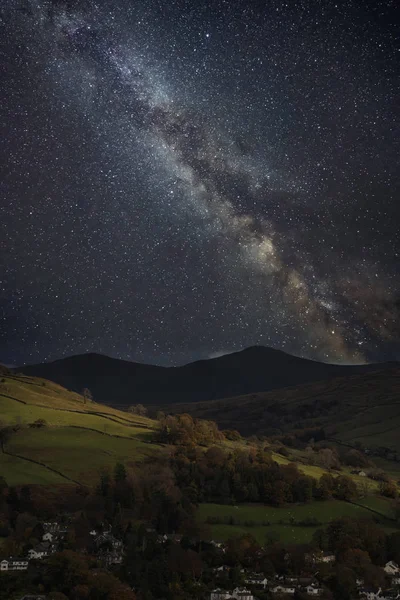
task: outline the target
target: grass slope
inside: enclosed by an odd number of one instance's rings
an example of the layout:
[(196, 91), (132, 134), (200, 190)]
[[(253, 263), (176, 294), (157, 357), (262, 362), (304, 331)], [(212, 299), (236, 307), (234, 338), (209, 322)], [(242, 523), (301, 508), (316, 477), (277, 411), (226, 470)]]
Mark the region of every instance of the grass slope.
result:
[[(243, 534), (252, 534), (260, 543), (264, 544), (268, 535), (280, 541), (287, 543), (306, 543), (311, 540), (314, 532), (320, 527), (339, 517), (368, 518), (372, 516), (380, 521), (384, 529), (388, 531), (396, 530), (391, 520), (392, 516), (392, 506), (387, 500), (374, 496), (366, 498), (357, 505), (337, 500), (314, 502), (304, 505), (291, 505), (287, 507), (277, 508), (257, 504), (232, 506), (231, 505), (203, 504), (198, 507), (198, 521), (206, 524), (208, 516), (221, 519), (233, 517), (234, 525), (224, 524), (215, 524), (209, 525), (213, 539), (224, 540)], [(292, 519), (298, 522), (308, 518), (316, 518), (321, 523), (317, 526), (305, 526), (293, 524)], [(381, 514), (379, 515), (368, 510), (370, 508)], [(253, 525), (245, 525), (248, 521), (253, 521)], [(267, 520), (271, 525), (266, 525)]]
[(32, 483), (53, 484), (64, 483), (69, 479), (83, 483), (92, 483), (97, 480), (99, 470), (103, 467), (113, 467), (118, 460), (130, 464), (142, 461), (160, 451), (162, 447), (150, 443), (157, 424), (153, 420), (93, 403), (84, 404), (83, 399), (80, 395), (69, 391), (56, 384), (43, 380), (22, 376), (5, 376), (0, 384), (0, 408), (1, 420), (6, 423), (26, 425), (38, 419), (45, 419), (47, 426), (39, 429), (24, 427), (10, 438), (5, 450), (12, 455), (0, 453), (0, 475), (4, 476), (9, 484), (19, 484)]

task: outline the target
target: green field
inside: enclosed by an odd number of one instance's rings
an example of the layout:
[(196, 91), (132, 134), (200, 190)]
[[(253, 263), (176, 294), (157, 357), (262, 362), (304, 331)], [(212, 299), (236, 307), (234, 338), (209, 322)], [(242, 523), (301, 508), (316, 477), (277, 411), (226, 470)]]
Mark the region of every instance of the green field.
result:
[[(366, 508), (342, 501), (336, 500), (321, 502), (314, 502), (303, 505), (292, 505), (287, 507), (277, 508), (258, 504), (231, 506), (233, 505), (204, 504), (200, 505), (198, 511), (198, 520), (202, 523), (207, 523), (207, 517), (223, 519), (233, 517), (234, 524), (210, 524), (212, 539), (223, 540), (247, 533), (251, 534), (261, 543), (265, 543), (267, 536), (275, 536), (279, 541), (293, 543), (306, 543), (311, 540), (314, 532), (337, 517), (370, 518), (375, 515), (367, 508), (372, 508), (382, 513), (381, 522), (385, 529), (392, 530), (396, 527), (385, 516), (392, 516), (390, 503), (382, 498), (372, 496), (365, 499), (363, 503)], [(305, 526), (293, 524), (291, 520), (298, 522), (308, 518), (317, 518), (320, 524), (316, 526)], [(244, 525), (246, 521), (253, 521), (254, 525)], [(271, 525), (264, 524), (267, 520)]]
[[(113, 467), (118, 460), (130, 465), (142, 461), (160, 451), (161, 447), (150, 442), (158, 425), (153, 420), (93, 403), (84, 404), (83, 399), (80, 395), (66, 390), (57, 384), (33, 378), (12, 376), (6, 378), (0, 385), (0, 413), (2, 422), (11, 425), (19, 424), (23, 427), (12, 435), (6, 446), (6, 451), (11, 454), (0, 454), (0, 475), (4, 476), (9, 484), (53, 484), (66, 483), (68, 478), (81, 483), (94, 483), (98, 478), (99, 470), (104, 467)], [(48, 425), (42, 428), (32, 428), (27, 426), (38, 419), (44, 419)], [(56, 473), (50, 469), (58, 470), (61, 474)], [(36, 464), (30, 460), (42, 463), (42, 465)]]

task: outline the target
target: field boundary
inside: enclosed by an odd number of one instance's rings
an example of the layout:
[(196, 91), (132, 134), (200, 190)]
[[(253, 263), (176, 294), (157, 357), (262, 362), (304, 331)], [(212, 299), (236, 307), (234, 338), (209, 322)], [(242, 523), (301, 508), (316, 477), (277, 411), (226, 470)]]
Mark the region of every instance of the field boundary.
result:
[(79, 482), (71, 478), (60, 471), (51, 467), (40, 461), (33, 459), (17, 454), (4, 450), (3, 449), (3, 454), (16, 458), (30, 462), (40, 466), (52, 472), (57, 474), (65, 479), (70, 482), (82, 486), (81, 482)]

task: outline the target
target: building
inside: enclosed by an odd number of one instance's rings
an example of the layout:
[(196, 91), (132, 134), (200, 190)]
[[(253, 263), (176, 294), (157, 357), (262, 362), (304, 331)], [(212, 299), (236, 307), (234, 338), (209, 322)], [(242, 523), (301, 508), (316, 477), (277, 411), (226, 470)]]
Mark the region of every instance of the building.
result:
[(11, 571), (23, 571), (27, 570), (29, 561), (28, 559), (18, 558), (14, 558), (10, 557), (9, 559), (5, 559), (0, 562), (0, 572)]
[(245, 588), (240, 588), (238, 587), (233, 590), (231, 597), (237, 600), (254, 600), (254, 598), (250, 590), (249, 590)]
[(273, 594), (281, 594), (294, 595), (296, 591), (296, 589), (295, 585), (287, 583), (280, 583), (270, 588), (270, 592)]
[(232, 598), (232, 597), (229, 591), (223, 590), (219, 588), (216, 588), (211, 592), (210, 596), (210, 600), (228, 600)]
[(323, 593), (323, 589), (316, 584), (310, 584), (304, 588), (304, 590), (308, 595), (313, 596), (317, 596)]
[(398, 564), (394, 561), (390, 561), (385, 564), (384, 570), (387, 574), (392, 576), (395, 575), (400, 575), (400, 568)]
[(252, 573), (247, 575), (245, 581), (246, 584), (256, 586), (263, 587), (265, 590), (268, 583), (268, 580), (264, 575), (256, 573)]
[(40, 543), (36, 546), (28, 551), (28, 559), (42, 559), (52, 554), (56, 551), (56, 547), (47, 541)]
[(254, 600), (254, 596), (252, 595), (251, 591), (245, 588), (241, 588), (237, 587), (232, 591), (223, 590), (219, 588), (212, 591), (210, 595), (210, 600)]

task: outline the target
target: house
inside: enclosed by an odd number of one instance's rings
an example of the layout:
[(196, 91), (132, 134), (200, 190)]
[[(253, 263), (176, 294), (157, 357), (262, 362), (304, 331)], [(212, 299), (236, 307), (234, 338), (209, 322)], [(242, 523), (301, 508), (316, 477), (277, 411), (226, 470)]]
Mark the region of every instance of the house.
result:
[(381, 595), (381, 587), (377, 590), (373, 588), (365, 587), (363, 587), (359, 589), (359, 593), (360, 597), (366, 600), (383, 600), (383, 598)]
[(254, 598), (250, 590), (249, 590), (245, 588), (238, 588), (238, 587), (233, 590), (231, 597), (237, 600), (254, 600)]
[(389, 575), (400, 575), (400, 569), (399, 565), (395, 562), (394, 561), (390, 561), (385, 564), (384, 571)]
[(336, 559), (336, 558), (334, 554), (326, 552), (317, 552), (310, 554), (306, 554), (305, 558), (307, 562), (316, 565), (314, 564), (318, 564), (327, 563), (325, 564), (334, 563)]
[(218, 542), (214, 540), (210, 540), (212, 541), (209, 541), (209, 544), (214, 546), (215, 547), (220, 549), (224, 549), (224, 543), (222, 542)]
[(10, 557), (9, 560), (5, 559), (0, 562), (0, 571), (4, 572), (5, 571), (23, 571), (27, 570), (29, 561), (26, 559), (18, 558), (14, 558)]
[(210, 600), (228, 600), (232, 598), (232, 597), (229, 591), (223, 590), (219, 588), (216, 588), (211, 592), (210, 596)]
[(292, 584), (280, 583), (270, 588), (270, 592), (273, 594), (281, 594), (294, 595), (296, 591), (296, 587)]
[(44, 558), (48, 556), (56, 551), (56, 546), (50, 543), (49, 541), (39, 543), (37, 546), (36, 546), (28, 551), (28, 559), (40, 559)]
[(42, 537), (42, 541), (47, 542), (45, 541), (52, 542), (54, 541), (54, 534), (50, 532), (46, 532)]
[(268, 580), (264, 575), (256, 573), (252, 573), (254, 574), (249, 574), (245, 580), (245, 584), (252, 585), (262, 587), (265, 589), (268, 583)]
[(99, 546), (106, 543), (110, 544), (113, 549), (116, 550), (122, 550), (123, 545), (122, 541), (121, 541), (114, 537), (111, 533), (107, 532), (103, 532), (103, 533), (98, 535), (95, 539), (95, 542), (97, 546)]
[(391, 589), (381, 592), (381, 594), (378, 598), (380, 599), (378, 600), (396, 600), (400, 599), (400, 593), (396, 590)]
[(323, 593), (323, 589), (316, 584), (310, 584), (304, 588), (304, 590), (308, 595), (313, 596), (317, 596)]
[(210, 600), (254, 600), (254, 596), (252, 595), (251, 591), (245, 588), (241, 588), (237, 587), (232, 591), (228, 591), (218, 588), (212, 591), (210, 595)]
[(105, 565), (108, 567), (112, 565), (121, 564), (123, 561), (123, 553), (115, 550), (111, 550), (113, 551), (106, 551), (101, 553), (97, 555), (100, 560), (104, 561)]

